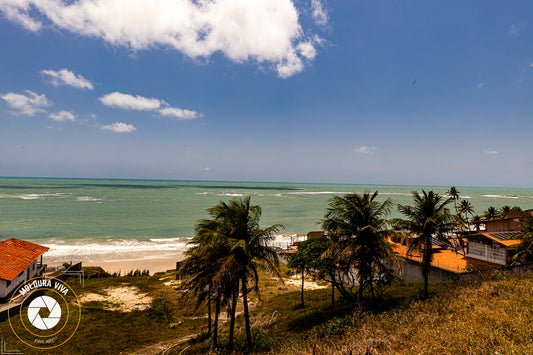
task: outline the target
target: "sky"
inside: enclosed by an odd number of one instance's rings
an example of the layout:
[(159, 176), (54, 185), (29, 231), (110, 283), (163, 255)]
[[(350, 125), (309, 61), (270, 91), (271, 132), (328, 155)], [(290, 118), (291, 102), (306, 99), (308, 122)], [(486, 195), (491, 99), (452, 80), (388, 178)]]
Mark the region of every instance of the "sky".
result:
[(154, 179), (369, 184), (510, 187), (533, 188), (533, 1), (313, 0), (0, 0), (0, 176)]

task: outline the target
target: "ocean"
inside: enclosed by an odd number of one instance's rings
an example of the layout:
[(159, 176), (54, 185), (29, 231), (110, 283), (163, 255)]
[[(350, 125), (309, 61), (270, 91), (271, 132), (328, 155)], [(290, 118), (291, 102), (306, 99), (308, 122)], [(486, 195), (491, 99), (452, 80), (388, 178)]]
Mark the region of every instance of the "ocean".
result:
[[(262, 206), (262, 227), (282, 223), (286, 228), (275, 242), (282, 246), (314, 230), (318, 230), (329, 200), (332, 196), (355, 192), (379, 191), (380, 201), (390, 197), (397, 204), (412, 204), (412, 191), (424, 189), (445, 194), (449, 187), (441, 187), (275, 183), (183, 181), (28, 178), (0, 178), (0, 239), (15, 238), (27, 240), (50, 247), (45, 259), (52, 262), (75, 261), (119, 261), (171, 257), (182, 252), (193, 235), (196, 221), (208, 217), (206, 210), (219, 202), (250, 195), (253, 203)], [(523, 209), (533, 209), (533, 189), (458, 187), (462, 197), (470, 201), (479, 215), (490, 206), (499, 208), (504, 205), (519, 206)], [(393, 208), (390, 217), (400, 217), (399, 212)]]

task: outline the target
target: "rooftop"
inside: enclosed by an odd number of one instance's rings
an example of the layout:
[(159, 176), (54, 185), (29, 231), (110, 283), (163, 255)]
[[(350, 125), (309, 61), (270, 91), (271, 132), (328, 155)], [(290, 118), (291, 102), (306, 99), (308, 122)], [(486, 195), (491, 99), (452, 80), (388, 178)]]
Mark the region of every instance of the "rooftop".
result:
[(40, 256), (48, 250), (49, 248), (29, 242), (12, 238), (7, 240), (0, 242), (0, 278), (9, 281), (13, 280), (16, 277), (35, 261)]
[[(465, 257), (451, 250), (434, 248), (433, 259), (431, 263), (432, 266), (457, 273), (464, 273), (468, 272), (467, 267), (467, 261)], [(413, 251), (409, 252), (408, 247), (397, 243), (391, 242), (394, 252), (404, 258), (418, 262), (422, 262), (422, 256), (420, 253)]]

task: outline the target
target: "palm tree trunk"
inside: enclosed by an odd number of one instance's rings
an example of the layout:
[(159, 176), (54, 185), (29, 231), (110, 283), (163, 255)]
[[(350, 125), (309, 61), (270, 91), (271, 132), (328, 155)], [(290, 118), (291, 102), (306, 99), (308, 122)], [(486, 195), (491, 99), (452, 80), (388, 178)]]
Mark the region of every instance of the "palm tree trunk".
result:
[(221, 298), (220, 290), (217, 290), (216, 302), (215, 311), (214, 331), (213, 334), (213, 346), (215, 350), (218, 346), (217, 342), (218, 330), (218, 322), (220, 310), (220, 296)]
[(332, 284), (331, 297), (332, 307), (336, 306), (335, 305), (335, 295), (334, 293), (335, 289), (335, 285), (333, 282)]
[(247, 280), (246, 275), (242, 275), (242, 285), (243, 303), (244, 309), (245, 323), (247, 342), (247, 344), (250, 351), (252, 347), (252, 340), (250, 323), (247, 296)]
[(302, 307), (306, 306), (304, 304), (304, 268), (302, 268), (302, 273), (301, 278), (302, 276), (301, 291), (301, 303)]
[(426, 237), (426, 244), (423, 257), (422, 264), (422, 272), (424, 280), (424, 294), (423, 296), (426, 300), (429, 296), (428, 286), (429, 280), (429, 274), (431, 266), (432, 247), (431, 242), (431, 235), (430, 235)]
[(231, 315), (230, 323), (229, 340), (229, 346), (230, 350), (233, 350), (234, 346), (234, 333), (235, 317), (237, 301), (238, 293), (238, 287), (239, 285), (237, 280), (237, 283), (233, 285), (232, 292), (232, 298), (231, 311), (230, 309)]
[(211, 286), (209, 286), (209, 291), (208, 298), (207, 303), (208, 301), (208, 338), (211, 334), (212, 328), (212, 322), (211, 303), (212, 302), (211, 295)]

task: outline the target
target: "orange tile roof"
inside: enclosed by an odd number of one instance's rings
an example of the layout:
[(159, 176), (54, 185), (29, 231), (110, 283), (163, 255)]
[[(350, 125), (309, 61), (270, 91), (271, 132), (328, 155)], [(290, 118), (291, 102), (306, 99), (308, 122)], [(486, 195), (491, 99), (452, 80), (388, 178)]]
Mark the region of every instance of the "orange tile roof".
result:
[(32, 243), (12, 238), (7, 240), (0, 242), (0, 278), (9, 281), (13, 280), (16, 277), (35, 261), (35, 260), (50, 248), (42, 246)]
[[(465, 257), (451, 250), (443, 249), (438, 251), (434, 250), (433, 259), (431, 263), (432, 266), (451, 271), (458, 273), (468, 272), (467, 267), (467, 261)], [(400, 256), (417, 262), (422, 262), (422, 256), (420, 253), (414, 252), (409, 253), (407, 247), (390, 241), (394, 252)]]
[[(510, 239), (504, 240), (496, 238), (490, 234), (497, 234), (497, 232), (493, 232), (495, 233), (479, 233), (482, 235), (494, 241), (507, 247), (509, 246), (516, 245), (521, 243), (521, 239)], [(516, 237), (519, 237), (520, 233), (516, 231)], [(512, 233), (510, 232), (502, 232), (505, 233)]]

